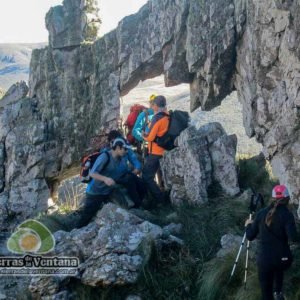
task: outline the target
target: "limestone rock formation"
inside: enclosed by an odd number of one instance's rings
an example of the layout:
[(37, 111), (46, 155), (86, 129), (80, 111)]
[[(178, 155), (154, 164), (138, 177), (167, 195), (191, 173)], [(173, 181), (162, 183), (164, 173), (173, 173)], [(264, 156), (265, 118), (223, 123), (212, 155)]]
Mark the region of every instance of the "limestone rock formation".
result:
[(77, 46), (79, 46), (83, 41), (94, 42), (97, 37), (98, 29), (101, 22), (98, 16), (97, 0), (64, 0), (62, 6), (57, 6), (50, 9), (46, 16), (46, 26), (49, 32), (49, 45), (54, 49), (58, 49)]
[(0, 226), (1, 230), (8, 229), (8, 224), (5, 224), (5, 220), (9, 218), (14, 218), (18, 221), (21, 221), (47, 209), (47, 201), (50, 195), (49, 189), (44, 176), (45, 163), (44, 159), (46, 134), (45, 125), (40, 119), (40, 114), (37, 99), (25, 98), (13, 103), (9, 104), (4, 107), (0, 115), (0, 184), (1, 188), (0, 201)]
[[(194, 0), (168, 1), (149, 0), (136, 14), (124, 18), (116, 29), (93, 43), (82, 43), (87, 36), (85, 29), (89, 21), (84, 17), (94, 5), (94, 1), (65, 0), (62, 6), (52, 9), (47, 17), (47, 26), (50, 32), (50, 47), (33, 51), (30, 69), (29, 93), (30, 99), (9, 104), (0, 112), (0, 142), (3, 146), (0, 174), (5, 172), (4, 189), (0, 196), (1, 202), (7, 207), (6, 214), (27, 217), (45, 209), (48, 197), (47, 186), (53, 195), (60, 180), (77, 173), (79, 159), (86, 150), (98, 147), (107, 131), (117, 126), (121, 96), (129, 92), (138, 82), (164, 73), (166, 85), (170, 86), (184, 82), (191, 85), (191, 109), (201, 106), (205, 109), (210, 109), (218, 105), (223, 98), (236, 89), (242, 102), (245, 128), (248, 136), (255, 136), (263, 144), (265, 156), (271, 161), (275, 173), (290, 190), (294, 203), (299, 199), (300, 142), (298, 81), (299, 53), (299, 3), (294, 1), (223, 0), (205, 1)], [(26, 119), (31, 130), (24, 130), (21, 107), (32, 108)], [(28, 196), (40, 200), (27, 204), (25, 214), (19, 204), (28, 202)]]
[(275, 174), (283, 184), (287, 185), (291, 193), (293, 201), (297, 203), (299, 201), (300, 193), (299, 187), (300, 183), (300, 125), (299, 70), (299, 48), (300, 30), (298, 24), (300, 16), (300, 8), (299, 3), (292, 1), (268, 1), (251, 1), (247, 9), (247, 21), (245, 31), (239, 42), (237, 61), (237, 68), (235, 84), (243, 106), (244, 125), (248, 136), (256, 136), (257, 140), (263, 144), (265, 157), (270, 160)]
[(197, 130), (193, 127), (189, 127), (181, 133), (178, 139), (178, 147), (171, 151), (166, 153), (161, 161), (161, 166), (166, 187), (172, 190), (170, 195), (172, 203), (178, 205), (183, 204), (186, 200), (191, 204), (195, 205), (203, 203), (208, 200), (207, 190), (210, 185), (217, 182), (222, 188), (224, 195), (235, 196), (239, 191), (236, 165), (235, 163), (236, 145), (237, 141), (235, 135), (227, 136), (225, 131), (219, 123), (211, 123), (201, 127)]
[(22, 81), (20, 82), (18, 82), (12, 85), (4, 95), (1, 100), (0, 103), (0, 107), (3, 107), (11, 103), (16, 102), (21, 99), (27, 96), (29, 89), (26, 83), (27, 82)]
[(4, 89), (0, 87), (0, 101), (5, 94), (5, 90)]
[[(160, 244), (160, 239), (173, 240), (173, 235), (164, 233), (162, 228), (156, 225), (142, 219), (113, 204), (109, 203), (99, 211), (95, 220), (87, 226), (80, 229), (75, 229), (70, 232), (59, 231), (55, 233), (56, 245), (53, 255), (60, 256), (75, 256), (80, 258), (80, 262), (78, 279), (85, 285), (106, 287), (111, 286), (122, 286), (135, 283), (143, 266), (148, 262), (151, 254), (152, 248), (156, 243)], [(32, 279), (30, 286), (30, 291), (37, 296), (53, 296), (61, 292), (68, 289), (69, 277), (59, 276), (61, 277), (45, 277)], [(174, 224), (168, 227), (174, 229)]]

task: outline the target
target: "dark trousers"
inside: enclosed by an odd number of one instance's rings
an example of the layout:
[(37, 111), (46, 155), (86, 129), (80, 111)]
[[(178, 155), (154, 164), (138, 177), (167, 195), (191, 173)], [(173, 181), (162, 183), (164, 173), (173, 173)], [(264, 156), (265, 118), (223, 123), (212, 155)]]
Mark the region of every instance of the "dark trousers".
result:
[[(273, 295), (273, 291), (278, 293), (282, 292), (284, 273), (282, 270), (275, 269), (263, 270), (262, 268), (258, 268), (258, 272), (260, 285), (262, 294), (262, 300), (272, 300), (274, 299)], [(274, 286), (274, 291), (273, 289)]]
[(110, 195), (92, 195), (86, 194), (86, 196), (81, 206), (77, 212), (76, 212), (79, 216), (76, 227), (79, 228), (88, 225), (92, 218), (97, 214), (98, 210), (102, 208), (104, 204), (108, 202), (109, 196)]
[(161, 155), (157, 155), (149, 154), (146, 158), (143, 170), (142, 177), (145, 183), (147, 188), (157, 202), (159, 202), (163, 200), (163, 194), (154, 179), (155, 179), (155, 175), (157, 172), (160, 166), (159, 161), (162, 156)]
[(144, 183), (142, 179), (132, 173), (127, 173), (122, 177), (118, 180), (115, 182), (125, 187), (130, 198), (131, 198), (135, 205), (135, 207), (139, 207), (141, 205), (142, 201), (146, 194), (146, 188)]

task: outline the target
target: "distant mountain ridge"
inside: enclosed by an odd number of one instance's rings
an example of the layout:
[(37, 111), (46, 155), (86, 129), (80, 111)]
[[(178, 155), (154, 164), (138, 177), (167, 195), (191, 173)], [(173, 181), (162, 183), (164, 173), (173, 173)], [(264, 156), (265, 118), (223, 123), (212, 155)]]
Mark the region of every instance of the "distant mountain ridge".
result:
[(27, 82), (29, 74), (29, 67), (31, 56), (32, 50), (37, 48), (41, 48), (45, 47), (48, 43), (32, 43), (28, 44), (21, 43), (19, 44), (0, 44), (0, 88), (6, 90), (13, 84), (19, 81), (23, 80)]

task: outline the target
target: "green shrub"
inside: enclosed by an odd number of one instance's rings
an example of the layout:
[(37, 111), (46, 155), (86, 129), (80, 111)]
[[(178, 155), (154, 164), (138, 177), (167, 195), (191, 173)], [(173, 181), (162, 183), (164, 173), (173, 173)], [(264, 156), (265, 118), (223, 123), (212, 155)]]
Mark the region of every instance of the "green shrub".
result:
[(240, 188), (243, 190), (250, 188), (254, 189), (254, 191), (259, 192), (268, 200), (270, 198), (272, 189), (274, 185), (278, 184), (278, 180), (273, 176), (270, 164), (264, 158), (262, 154), (254, 157), (244, 155), (238, 157), (238, 175)]
[(56, 212), (52, 214), (40, 214), (36, 219), (46, 226), (52, 233), (54, 233), (59, 230), (69, 231), (76, 227), (79, 215), (75, 213), (70, 212), (63, 214), (59, 212)]

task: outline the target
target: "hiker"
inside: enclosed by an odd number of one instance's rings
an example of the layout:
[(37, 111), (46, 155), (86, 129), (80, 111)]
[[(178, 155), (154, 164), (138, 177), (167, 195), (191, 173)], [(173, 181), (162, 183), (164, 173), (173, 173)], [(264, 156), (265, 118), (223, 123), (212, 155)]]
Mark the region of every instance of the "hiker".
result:
[(128, 115), (124, 124), (124, 125), (126, 129), (126, 138), (130, 143), (131, 145), (136, 146), (138, 147), (140, 143), (135, 138), (133, 135), (133, 129), (135, 124), (138, 117), (146, 108), (145, 106), (139, 104), (135, 104), (130, 107), (130, 111)]
[(167, 132), (169, 123), (169, 119), (167, 115), (163, 115), (159, 114), (162, 113), (167, 114), (166, 102), (166, 98), (163, 96), (157, 96), (153, 101), (152, 107), (154, 111), (154, 116), (152, 119), (150, 127), (149, 132), (147, 133), (143, 131), (142, 134), (144, 140), (148, 142), (148, 155), (146, 158), (142, 173), (142, 177), (149, 191), (152, 195), (157, 203), (164, 200), (165, 196), (164, 195), (157, 184), (154, 179), (156, 174), (160, 167), (159, 162), (160, 158), (164, 155), (165, 149), (157, 145), (154, 138), (163, 136)]
[[(140, 174), (142, 166), (136, 155), (134, 151), (129, 147), (127, 152), (123, 157), (122, 159), (124, 160), (124, 167), (126, 164), (125, 162), (127, 162), (127, 166), (128, 166), (128, 161), (134, 170), (128, 170), (130, 171), (136, 175)], [(100, 151), (106, 150), (110, 150), (112, 142), (117, 138), (123, 138), (122, 134), (120, 131), (116, 130), (111, 130), (108, 134), (107, 139), (108, 143), (105, 147), (105, 148)]]
[(156, 95), (152, 94), (149, 99), (149, 108), (148, 108), (144, 110), (139, 114), (137, 119), (134, 125), (132, 132), (133, 137), (139, 142), (141, 143), (145, 141), (144, 140), (142, 136), (142, 132), (145, 131), (147, 134), (149, 131), (149, 126), (154, 115), (153, 107), (153, 100), (155, 99)]
[[(283, 185), (276, 185), (272, 191), (272, 196), (273, 200), (271, 204), (258, 212), (254, 221), (249, 219), (245, 221), (246, 231), (246, 236), (249, 241), (254, 240), (259, 233), (260, 237), (260, 241), (258, 254), (257, 258), (258, 274), (263, 300), (285, 300), (282, 291), (283, 281), (284, 275), (284, 271), (289, 268), (292, 262), (292, 256), (288, 242), (289, 240), (295, 242), (297, 239), (297, 234), (294, 217), (287, 207), (290, 198), (287, 187)], [(274, 286), (274, 297), (273, 294), (273, 284)]]
[[(142, 134), (142, 132), (148, 133), (151, 122), (154, 115), (153, 106), (153, 101), (157, 95), (153, 94), (152, 94), (149, 99), (149, 104), (150, 108), (146, 109), (142, 112), (139, 115), (136, 121), (133, 129), (132, 132), (133, 137), (136, 139), (139, 144), (137, 148), (137, 152), (141, 155), (141, 159), (143, 163), (144, 163), (146, 155), (148, 154), (147, 145), (144, 140)], [(162, 175), (160, 168), (159, 168), (156, 174), (156, 176), (160, 189), (164, 188), (163, 184)]]
[(135, 207), (139, 207), (141, 203), (143, 196), (145, 193), (142, 186), (139, 186), (140, 181), (137, 181), (137, 176), (131, 172), (128, 172), (127, 161), (123, 159), (127, 154), (130, 147), (123, 138), (119, 137), (112, 141), (111, 150), (102, 152), (95, 162), (90, 172), (90, 176), (92, 179), (89, 183), (86, 190), (86, 196), (82, 206), (79, 211), (80, 219), (78, 223), (78, 228), (87, 225), (92, 218), (103, 205), (108, 202), (111, 192), (116, 184), (121, 184), (126, 188), (129, 195), (135, 204)]

